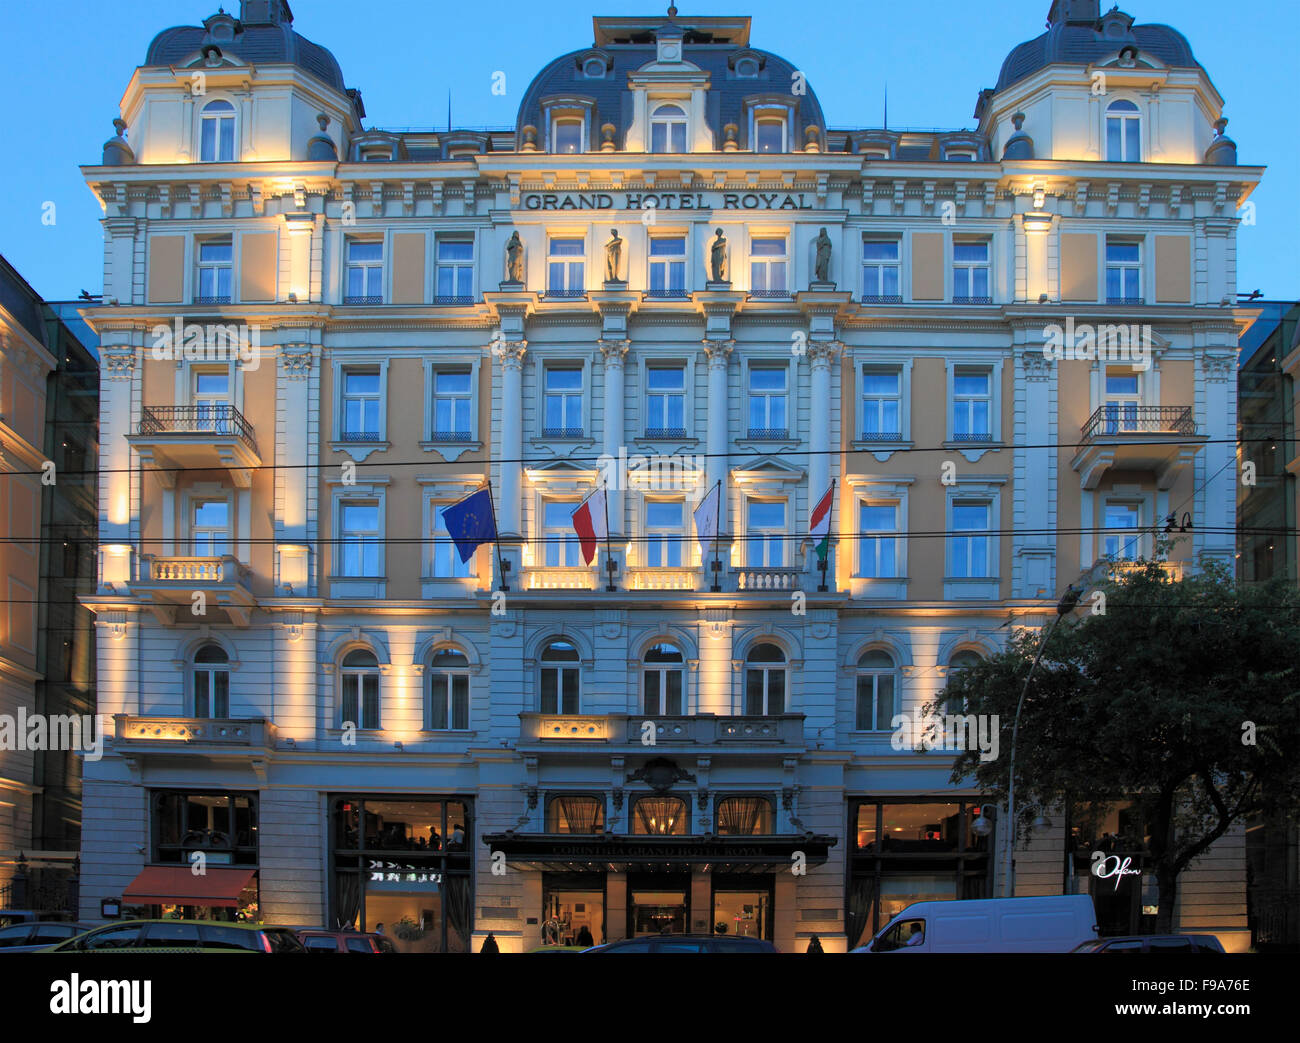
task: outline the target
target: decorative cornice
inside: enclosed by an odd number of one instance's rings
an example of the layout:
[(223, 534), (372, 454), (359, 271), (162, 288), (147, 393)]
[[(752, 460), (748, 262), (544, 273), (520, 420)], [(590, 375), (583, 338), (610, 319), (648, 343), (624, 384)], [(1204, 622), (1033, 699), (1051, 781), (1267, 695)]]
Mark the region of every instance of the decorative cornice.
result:
[(136, 350), (132, 348), (125, 350), (102, 350), (100, 360), (106, 380), (131, 380), (136, 363)]

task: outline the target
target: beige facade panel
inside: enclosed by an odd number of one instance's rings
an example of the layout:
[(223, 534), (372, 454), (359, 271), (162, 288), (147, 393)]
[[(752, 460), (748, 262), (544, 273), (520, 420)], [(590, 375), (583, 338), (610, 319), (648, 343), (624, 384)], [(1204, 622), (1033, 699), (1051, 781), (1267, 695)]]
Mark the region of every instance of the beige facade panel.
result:
[(1060, 296), (1063, 301), (1088, 301), (1095, 302), (1098, 298), (1098, 236), (1094, 233), (1062, 233), (1060, 237)]
[(278, 258), (278, 234), (274, 232), (244, 233), (240, 238), (240, 298), (244, 301), (276, 301)]
[(1185, 236), (1168, 236), (1156, 235), (1155, 240), (1155, 263), (1156, 303), (1190, 303), (1191, 263), (1191, 239)]
[(425, 302), (425, 276), (426, 234), (420, 233), (397, 233), (393, 234), (392, 304), (421, 304)]
[(149, 241), (148, 276), (147, 295), (149, 303), (178, 303), (182, 301), (185, 259), (185, 236), (152, 236)]
[(912, 300), (944, 300), (944, 233), (914, 233), (911, 238), (912, 264), (911, 282), (912, 286)]

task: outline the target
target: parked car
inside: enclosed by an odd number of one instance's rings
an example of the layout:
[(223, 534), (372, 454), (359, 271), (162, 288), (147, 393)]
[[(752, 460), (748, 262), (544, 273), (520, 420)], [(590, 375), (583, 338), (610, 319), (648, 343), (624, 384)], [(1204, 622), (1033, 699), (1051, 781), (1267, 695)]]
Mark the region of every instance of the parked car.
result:
[(956, 953), (1071, 952), (1081, 944), (1099, 938), (1094, 903), (1089, 894), (976, 900), (924, 901), (906, 907), (878, 932), (869, 944), (851, 950), (856, 953), (907, 952)]
[(1082, 943), (1071, 952), (1106, 953), (1225, 954), (1225, 950), (1217, 936), (1205, 934), (1195, 934), (1171, 935), (1141, 935), (1109, 937)]
[(36, 951), (68, 939), (93, 928), (94, 924), (54, 920), (33, 920), (0, 927), (0, 953), (18, 953)]
[(72, 921), (74, 917), (71, 913), (57, 912), (29, 909), (5, 909), (0, 911), (0, 927), (4, 927), (17, 924), (39, 921)]
[(778, 953), (770, 941), (739, 936), (683, 934), (679, 935), (650, 935), (621, 940), (585, 949), (585, 953)]
[(318, 929), (300, 929), (295, 932), (309, 953), (396, 953), (396, 948), (391, 941), (383, 935), (353, 931)]
[(291, 927), (229, 922), (162, 919), (128, 921), (112, 923), (76, 936), (62, 943), (39, 951), (57, 953), (120, 952), (219, 953), (303, 953), (307, 951)]

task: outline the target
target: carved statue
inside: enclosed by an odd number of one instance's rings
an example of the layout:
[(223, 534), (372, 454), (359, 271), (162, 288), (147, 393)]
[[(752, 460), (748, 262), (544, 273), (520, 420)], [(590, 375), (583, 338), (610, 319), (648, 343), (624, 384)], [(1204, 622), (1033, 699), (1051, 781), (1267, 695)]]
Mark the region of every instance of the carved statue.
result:
[(525, 282), (524, 271), (523, 245), (516, 229), (506, 244), (506, 281), (521, 283)]
[(619, 272), (624, 241), (620, 238), (616, 229), (611, 229), (611, 238), (607, 242), (605, 247), (606, 253), (606, 282), (619, 282)]
[(711, 282), (722, 282), (727, 281), (727, 240), (720, 227), (716, 231), (716, 237), (711, 246), (710, 261)]
[(829, 274), (832, 249), (832, 242), (824, 226), (815, 242), (816, 247), (815, 270), (815, 279), (819, 282), (829, 282)]

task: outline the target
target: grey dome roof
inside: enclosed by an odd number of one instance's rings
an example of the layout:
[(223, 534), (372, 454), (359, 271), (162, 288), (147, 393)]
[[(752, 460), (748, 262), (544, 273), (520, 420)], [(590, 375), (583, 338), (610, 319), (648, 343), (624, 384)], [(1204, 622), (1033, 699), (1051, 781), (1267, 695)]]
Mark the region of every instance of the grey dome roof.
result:
[(1115, 53), (1127, 44), (1137, 46), (1139, 64), (1145, 53), (1172, 67), (1200, 68), (1186, 38), (1173, 28), (1160, 24), (1133, 25), (1127, 33), (1120, 35), (1106, 35), (1098, 28), (1062, 22), (1052, 26), (1039, 37), (1021, 44), (1011, 51), (1002, 66), (995, 90), (1000, 92), (1049, 65), (1059, 63), (1084, 65)]
[[(329, 50), (308, 40), (296, 32), (287, 24), (266, 24), (250, 25), (242, 22), (236, 28), (233, 43), (217, 43), (224, 53), (229, 52), (251, 63), (288, 63), (310, 73), (341, 93), (346, 92), (340, 65)], [(147, 51), (145, 65), (173, 65), (200, 50), (208, 35), (207, 30), (200, 26), (181, 26), (167, 29), (155, 36)]]

